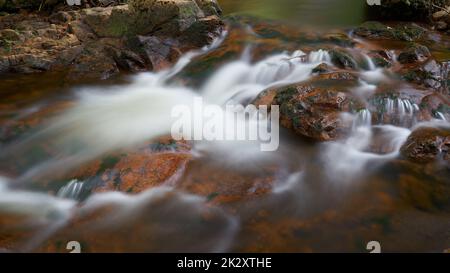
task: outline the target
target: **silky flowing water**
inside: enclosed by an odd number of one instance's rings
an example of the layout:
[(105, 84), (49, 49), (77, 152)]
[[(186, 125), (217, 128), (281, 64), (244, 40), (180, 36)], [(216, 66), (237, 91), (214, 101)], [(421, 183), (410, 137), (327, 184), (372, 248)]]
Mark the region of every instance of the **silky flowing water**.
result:
[[(191, 106), (194, 97), (201, 96), (206, 104), (249, 103), (265, 90), (311, 79), (314, 68), (323, 63), (333, 66), (327, 48), (327, 42), (291, 43), (276, 35), (265, 40), (261, 37), (264, 32), (251, 26), (256, 17), (249, 17), (238, 27), (231, 27), (210, 45), (198, 51), (187, 53), (172, 68), (163, 71), (120, 76), (100, 83), (84, 82), (80, 79), (67, 80), (64, 74), (2, 76), (0, 80), (0, 104), (2, 139), (0, 155), (0, 237), (6, 244), (0, 248), (22, 251), (64, 251), (68, 241), (80, 241), (83, 251), (152, 252), (201, 252), (246, 251), (313, 252), (346, 251), (365, 252), (368, 241), (380, 241), (383, 251), (413, 251), (440, 252), (450, 247), (450, 211), (448, 205), (449, 170), (444, 167), (422, 167), (399, 159), (399, 150), (413, 129), (423, 126), (450, 126), (441, 112), (427, 124), (416, 122), (414, 117), (420, 106), (406, 100), (388, 98), (382, 103), (386, 112), (395, 114), (405, 122), (400, 125), (373, 123), (371, 110), (365, 109), (347, 115), (353, 122), (352, 133), (345, 139), (323, 143), (315, 143), (302, 139), (285, 129), (281, 129), (280, 148), (275, 152), (261, 152), (259, 142), (196, 141), (188, 152), (193, 159), (162, 184), (137, 194), (122, 192), (88, 193), (85, 180), (60, 178), (114, 151), (133, 148), (148, 141), (170, 133), (172, 107), (181, 104)], [(407, 84), (399, 80), (387, 69), (377, 67), (367, 54), (367, 48), (378, 46), (367, 41), (357, 40), (366, 46), (354, 48), (354, 55), (360, 62), (358, 70), (359, 83), (351, 89), (370, 106), (369, 96), (384, 82), (407, 89)], [(223, 1), (226, 12), (248, 8), (253, 10), (252, 1), (235, 8), (237, 1)], [(380, 138), (386, 153), (372, 153), (369, 147)], [(304, 10), (309, 1), (299, 1), (304, 4), (293, 10)], [(41, 145), (52, 152), (42, 152)], [(265, 189), (267, 180), (271, 182), (271, 187)], [(271, 5), (260, 5), (268, 10)], [(348, 34), (343, 28), (339, 33)], [(358, 23), (346, 21), (342, 24)]]

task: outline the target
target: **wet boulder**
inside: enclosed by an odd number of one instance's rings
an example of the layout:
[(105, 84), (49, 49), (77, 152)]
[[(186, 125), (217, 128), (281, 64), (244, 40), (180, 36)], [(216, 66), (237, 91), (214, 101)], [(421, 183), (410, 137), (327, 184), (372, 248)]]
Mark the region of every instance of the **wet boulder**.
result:
[(355, 29), (354, 32), (357, 35), (369, 39), (393, 40), (410, 41), (414, 41), (420, 39), (426, 31), (425, 29), (413, 23), (398, 24), (392, 27), (379, 22), (374, 21), (370, 21), (364, 23)]
[(418, 44), (414, 44), (399, 54), (398, 59), (398, 60), (401, 64), (405, 64), (418, 62), (422, 62), (424, 61), (431, 56), (429, 49), (425, 46)]
[(388, 51), (384, 50), (374, 50), (370, 52), (369, 51), (368, 55), (371, 59), (375, 65), (377, 67), (388, 68), (392, 66), (393, 61), (394, 57), (392, 53)]
[(450, 131), (448, 127), (418, 127), (408, 138), (406, 142), (401, 149), (401, 154), (405, 157), (412, 161), (420, 163), (427, 163), (439, 160), (443, 160), (450, 164)]
[(331, 57), (331, 61), (337, 66), (343, 68), (355, 69), (357, 67), (357, 63), (350, 54), (345, 51), (341, 49), (334, 49), (329, 51), (330, 57)]
[(272, 103), (280, 106), (280, 121), (282, 126), (291, 129), (299, 135), (319, 141), (325, 141), (337, 139), (345, 135), (351, 127), (352, 122), (343, 118), (343, 113), (363, 108), (359, 101), (352, 96), (345, 87), (330, 87), (326, 83), (334, 82), (337, 80), (327, 80), (310, 83), (297, 84), (279, 89)]
[(87, 164), (70, 173), (63, 174), (54, 182), (49, 182), (48, 187), (55, 183), (59, 184), (59, 181), (83, 181), (83, 189), (80, 198), (83, 198), (93, 193), (117, 191), (132, 194), (140, 193), (154, 187), (160, 186), (166, 183), (166, 185), (172, 185), (183, 172), (187, 163), (191, 160), (192, 156), (190, 153), (191, 145), (185, 142), (178, 142), (166, 137), (146, 143), (135, 148), (107, 154), (101, 158)]

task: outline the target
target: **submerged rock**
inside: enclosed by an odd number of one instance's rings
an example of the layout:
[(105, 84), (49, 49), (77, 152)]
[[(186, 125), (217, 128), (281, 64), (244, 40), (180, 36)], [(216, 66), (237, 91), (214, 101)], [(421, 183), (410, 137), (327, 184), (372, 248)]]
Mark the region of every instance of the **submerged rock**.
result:
[(450, 164), (450, 132), (449, 128), (420, 127), (411, 134), (401, 149), (401, 154), (405, 157), (415, 162), (422, 163), (428, 163), (437, 160), (443, 160)]
[(187, 163), (191, 160), (192, 156), (190, 152), (191, 147), (189, 143), (183, 142), (176, 142), (169, 138), (162, 138), (142, 145), (135, 149), (109, 154), (100, 159), (94, 161), (81, 167), (69, 174), (65, 174), (59, 180), (68, 181), (73, 180), (84, 181), (83, 190), (81, 196), (83, 199), (92, 193), (118, 191), (131, 194), (136, 194), (164, 184), (168, 185), (172, 185), (183, 172)]

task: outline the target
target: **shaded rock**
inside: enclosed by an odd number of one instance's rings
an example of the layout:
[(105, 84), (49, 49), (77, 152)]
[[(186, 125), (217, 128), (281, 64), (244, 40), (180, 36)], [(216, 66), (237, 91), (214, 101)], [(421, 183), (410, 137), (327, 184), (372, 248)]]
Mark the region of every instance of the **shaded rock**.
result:
[(135, 72), (143, 71), (144, 70), (148, 67), (146, 63), (141, 56), (137, 54), (130, 50), (120, 49), (119, 49), (112, 47), (106, 47), (107, 50), (111, 55), (117, 64), (120, 69), (122, 69), (126, 71)]
[(419, 62), (422, 62), (431, 56), (431, 54), (427, 47), (419, 44), (414, 44), (408, 48), (404, 51), (400, 53), (398, 57), (398, 61), (403, 64)]
[[(17, 11), (21, 9), (37, 9), (41, 3), (43, 1), (39, 0), (2, 0), (4, 1), (0, 1), (0, 10), (3, 11)], [(55, 2), (53, 1), (48, 1), (51, 2)]]
[(421, 20), (426, 21), (431, 17), (433, 13), (439, 10), (439, 7), (445, 7), (448, 2), (447, 0), (382, 0), (380, 6), (376, 5), (368, 6), (369, 16), (373, 18), (382, 19), (400, 20), (411, 21)]
[(186, 44), (190, 47), (194, 48), (209, 44), (213, 41), (213, 39), (219, 36), (225, 27), (224, 23), (218, 16), (213, 15), (208, 17), (200, 19), (183, 32), (180, 38), (181, 44)]
[(72, 20), (72, 16), (67, 12), (63, 11), (59, 11), (59, 12), (54, 13), (49, 16), (49, 21), (52, 23), (66, 23)]
[(437, 30), (445, 30), (449, 27), (448, 26), (447, 22), (443, 21), (437, 21), (435, 25)]
[(119, 69), (114, 59), (107, 51), (105, 45), (94, 43), (92, 43), (85, 46), (82, 50), (78, 57), (74, 60), (72, 65), (69, 70), (69, 74), (67, 80), (76, 80), (80, 77), (95, 79), (106, 79), (118, 73), (119, 73)]
[(155, 36), (138, 36), (140, 47), (145, 51), (146, 55), (150, 62), (153, 69), (157, 71), (163, 69), (168, 68), (172, 62), (174, 62), (181, 54), (176, 54), (176, 48), (178, 48), (179, 44), (177, 40), (170, 38), (159, 38)]
[(450, 163), (450, 132), (449, 128), (420, 127), (413, 132), (408, 138), (406, 142), (401, 149), (401, 154), (410, 160), (420, 163), (428, 163), (437, 160), (444, 160)]

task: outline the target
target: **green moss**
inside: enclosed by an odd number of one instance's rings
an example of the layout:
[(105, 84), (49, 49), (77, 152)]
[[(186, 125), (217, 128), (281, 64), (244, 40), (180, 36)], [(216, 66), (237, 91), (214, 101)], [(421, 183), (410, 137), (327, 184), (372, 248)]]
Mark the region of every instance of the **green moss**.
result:
[(217, 192), (213, 192), (209, 194), (206, 198), (207, 201), (209, 202), (213, 200), (218, 196), (221, 194)]
[(342, 50), (335, 49), (330, 51), (329, 52), (330, 56), (333, 63), (338, 66), (342, 68), (350, 68), (354, 69), (358, 66), (357, 65), (356, 61), (353, 59), (351, 55)]
[(4, 38), (0, 38), (0, 49), (1, 47), (4, 51), (8, 52), (8, 53), (12, 51), (13, 42)]
[(102, 161), (99, 169), (97, 173), (97, 174), (101, 174), (106, 170), (112, 168), (120, 161), (120, 157), (116, 156), (106, 156)]
[(390, 27), (376, 21), (369, 21), (364, 23), (354, 30), (357, 35), (365, 37), (383, 39), (389, 39), (405, 41), (414, 41), (420, 39), (425, 31), (422, 27), (412, 23), (404, 24), (400, 24), (393, 27)]

